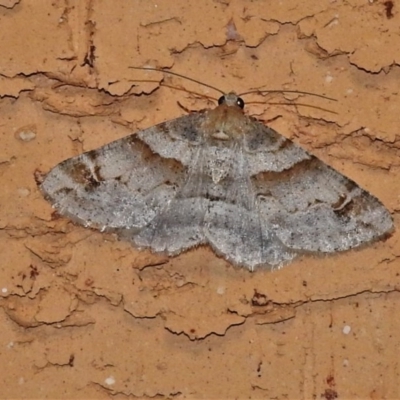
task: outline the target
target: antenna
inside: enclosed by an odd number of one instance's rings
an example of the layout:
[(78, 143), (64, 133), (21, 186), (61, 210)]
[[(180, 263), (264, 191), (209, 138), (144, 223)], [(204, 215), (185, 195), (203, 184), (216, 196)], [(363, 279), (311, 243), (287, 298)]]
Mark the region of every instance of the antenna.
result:
[(139, 70), (143, 70), (160, 72), (168, 74), (182, 78), (196, 83), (214, 90), (217, 91), (223, 95), (226, 93), (223, 91), (211, 85), (202, 82), (193, 78), (188, 77), (175, 72), (173, 72), (168, 70), (160, 69), (152, 67), (130, 67), (128, 68)]
[(268, 90), (270, 89), (264, 90), (260, 90), (254, 89), (256, 90), (250, 90), (250, 91), (238, 94), (238, 96), (245, 96), (252, 93), (262, 94), (267, 93), (291, 93), (304, 94), (308, 96), (312, 96), (327, 100), (336, 101), (338, 100), (333, 98), (334, 97), (329, 97), (322, 94), (315, 93), (309, 92), (305, 92), (301, 90), (296, 90), (274, 89)]
[(281, 89), (273, 90), (260, 90), (254, 89), (256, 90), (253, 90), (238, 94), (238, 96), (243, 96), (254, 93), (260, 94), (260, 95), (268, 93), (291, 93), (302, 94), (321, 98), (333, 101), (337, 101), (337, 99), (333, 98), (323, 95), (310, 92), (294, 90), (279, 90)]
[[(213, 86), (205, 83), (193, 78), (171, 71), (153, 67), (132, 67), (132, 66), (128, 68), (139, 70), (159, 72), (175, 76), (188, 80), (203, 86), (214, 90), (224, 95), (227, 93), (220, 89)], [(338, 101), (336, 99), (323, 95), (310, 92), (294, 90), (283, 90), (278, 89), (274, 90), (252, 90), (242, 93), (238, 94), (238, 96), (243, 96), (254, 93), (260, 94), (260, 95), (268, 93), (287, 93), (300, 94), (317, 97), (332, 101)]]

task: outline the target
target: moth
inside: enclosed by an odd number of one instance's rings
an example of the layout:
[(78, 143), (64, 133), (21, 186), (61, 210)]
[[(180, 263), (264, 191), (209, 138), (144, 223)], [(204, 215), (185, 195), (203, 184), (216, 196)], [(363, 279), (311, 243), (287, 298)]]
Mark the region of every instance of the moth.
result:
[(393, 222), (389, 212), (378, 199), (338, 172), (299, 146), (245, 113), (243, 100), (233, 92), (221, 96), (216, 108), (186, 115), (140, 131), (99, 148), (68, 159), (55, 166), (43, 179), (40, 188), (46, 198), (60, 214), (85, 227), (114, 232), (123, 240), (131, 242), (135, 247), (174, 256), (194, 247), (207, 245), (232, 264), (254, 270), (259, 267), (278, 268), (286, 264), (300, 254), (334, 253), (358, 247), (388, 235), (393, 229)]

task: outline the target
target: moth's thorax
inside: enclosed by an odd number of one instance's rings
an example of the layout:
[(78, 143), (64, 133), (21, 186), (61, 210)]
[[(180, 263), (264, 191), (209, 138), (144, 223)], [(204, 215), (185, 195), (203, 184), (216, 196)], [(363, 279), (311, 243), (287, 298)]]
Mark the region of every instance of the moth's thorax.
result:
[(248, 117), (245, 116), (242, 109), (237, 105), (230, 105), (225, 103), (218, 106), (214, 109), (207, 112), (207, 117), (203, 123), (202, 130), (207, 137), (219, 140), (234, 140), (239, 138), (246, 133), (249, 128), (248, 125)]

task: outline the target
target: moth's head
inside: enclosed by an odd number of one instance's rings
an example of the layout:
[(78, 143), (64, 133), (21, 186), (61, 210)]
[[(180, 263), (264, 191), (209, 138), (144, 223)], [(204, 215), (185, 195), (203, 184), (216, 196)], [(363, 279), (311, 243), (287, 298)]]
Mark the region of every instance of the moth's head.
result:
[(226, 104), (227, 106), (238, 107), (243, 110), (245, 104), (242, 98), (241, 98), (233, 92), (229, 92), (231, 93), (225, 94), (218, 99), (218, 103), (219, 105)]

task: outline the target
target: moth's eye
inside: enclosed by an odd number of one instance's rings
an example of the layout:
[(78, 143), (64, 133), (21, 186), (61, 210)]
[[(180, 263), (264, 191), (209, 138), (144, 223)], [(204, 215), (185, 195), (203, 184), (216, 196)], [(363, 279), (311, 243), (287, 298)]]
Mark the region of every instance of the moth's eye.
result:
[(218, 100), (218, 105), (221, 105), (225, 103), (226, 102), (225, 97), (226, 96), (221, 96)]
[(237, 101), (237, 105), (242, 109), (243, 109), (245, 104), (242, 98), (238, 97)]

